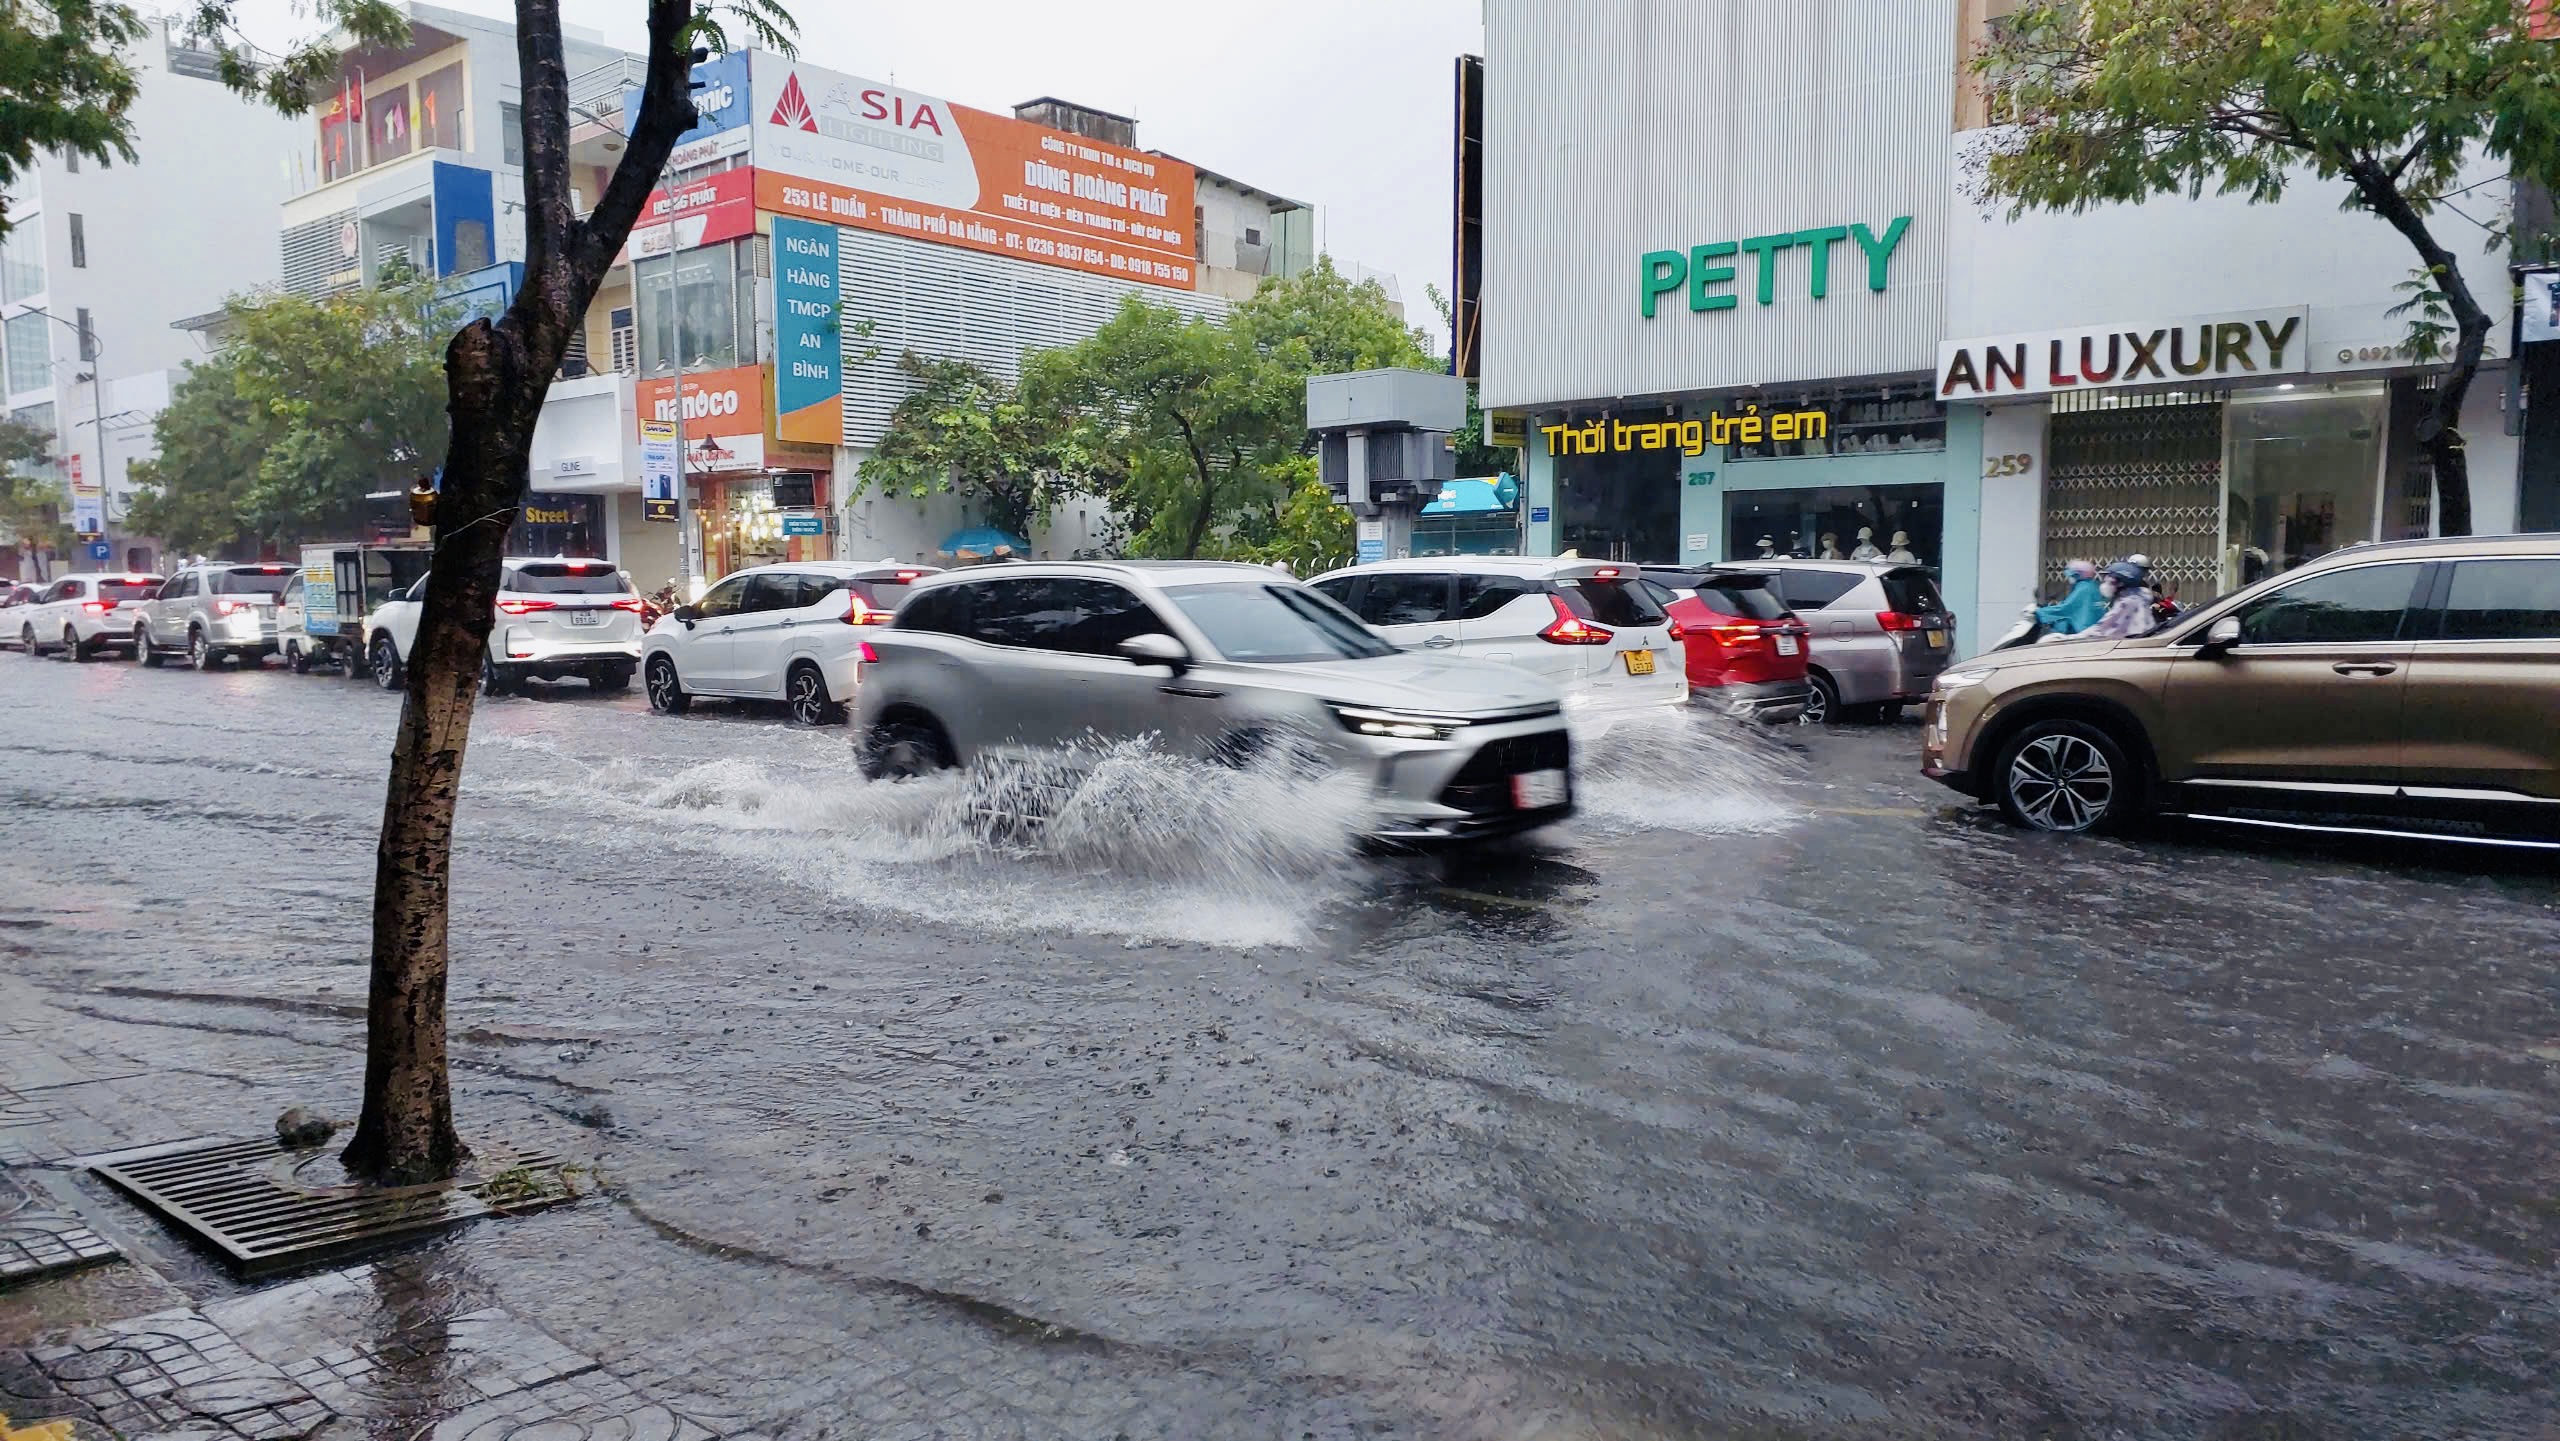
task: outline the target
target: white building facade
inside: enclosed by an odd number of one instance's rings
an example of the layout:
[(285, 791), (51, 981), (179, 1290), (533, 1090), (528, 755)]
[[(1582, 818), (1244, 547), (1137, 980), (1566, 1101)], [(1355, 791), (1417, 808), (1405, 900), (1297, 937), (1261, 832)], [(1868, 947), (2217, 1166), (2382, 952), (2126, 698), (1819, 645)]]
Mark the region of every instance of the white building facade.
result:
[[(279, 163), (297, 124), (227, 90), (217, 78), (210, 53), (186, 46), (165, 21), (154, 21), (128, 54), (140, 84), (131, 114), (136, 162), (106, 166), (62, 153), (42, 152), (11, 193), (12, 234), (0, 241), (0, 377), (7, 415), (54, 435), (57, 464), (44, 473), (64, 485), (65, 515), (83, 535), (76, 554), (52, 560), (53, 570), (76, 564), (148, 567), (160, 561), (147, 538), (129, 536), (123, 523), (134, 493), (130, 467), (157, 454), (153, 426), (186, 364), (202, 355), (198, 340), (172, 322), (217, 309), (226, 297), (275, 284), (279, 259), (268, 237), (292, 182)], [(10, 545), (0, 551), (0, 571), (17, 566), (20, 576), (43, 562)]]
[[(2074, 557), (2145, 553), (2192, 600), (2355, 541), (2428, 533), (2437, 520), (2429, 474), (2412, 432), (2428, 376), (2398, 349), (2406, 324), (2388, 315), (2416, 258), (2382, 221), (2340, 209), (2337, 186), (2306, 181), (2276, 205), (2175, 197), (2067, 216), (1987, 211), (1968, 194), (1968, 154), (1992, 135), (1963, 64), (2001, 0), (1731, 0), (1714, 6), (1581, 8), (1487, 0), (1482, 405), (1524, 419), (1528, 549), (1688, 563), (1877, 550), (1910, 554), (1934, 570), (1969, 650), (1997, 631)], [(2492, 306), (2496, 345), (2466, 409), (2476, 529), (2508, 529), (2515, 520), (2515, 447), (2501, 409), (2508, 282), (2479, 236), (2454, 236), (2475, 292)]]

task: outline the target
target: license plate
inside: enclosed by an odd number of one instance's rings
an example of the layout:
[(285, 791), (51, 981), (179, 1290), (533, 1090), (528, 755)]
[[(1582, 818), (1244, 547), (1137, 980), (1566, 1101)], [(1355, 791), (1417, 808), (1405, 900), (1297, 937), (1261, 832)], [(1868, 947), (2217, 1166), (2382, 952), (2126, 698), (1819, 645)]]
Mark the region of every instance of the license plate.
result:
[(1633, 650), (1622, 653), (1626, 671), (1629, 675), (1639, 676), (1650, 675), (1655, 672), (1655, 654), (1649, 650)]
[(1513, 801), (1516, 809), (1540, 809), (1562, 804), (1567, 800), (1567, 776), (1563, 769), (1549, 769), (1514, 775), (1511, 780)]
[(1781, 633), (1776, 638), (1776, 654), (1783, 656), (1793, 656), (1799, 653), (1800, 647), (1796, 636)]
[(582, 609), (569, 611), (570, 624), (581, 626), (593, 626), (601, 623), (602, 613), (592, 609)]
[(1943, 630), (1933, 629), (1926, 632), (1927, 643), (1931, 649), (1943, 649), (1947, 647), (1948, 641), (1948, 634)]

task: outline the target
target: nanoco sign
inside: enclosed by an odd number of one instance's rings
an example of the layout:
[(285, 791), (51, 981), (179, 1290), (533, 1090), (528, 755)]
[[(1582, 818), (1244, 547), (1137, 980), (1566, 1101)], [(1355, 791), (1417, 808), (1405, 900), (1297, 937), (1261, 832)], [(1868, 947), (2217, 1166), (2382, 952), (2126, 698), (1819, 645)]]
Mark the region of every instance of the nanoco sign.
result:
[(1685, 250), (1656, 250), (1641, 257), (1640, 307), (1644, 318), (1655, 318), (1658, 306), (1676, 305), (1683, 294), (1692, 313), (1738, 307), (1739, 256), (1750, 255), (1755, 262), (1752, 282), (1757, 303), (1763, 307), (1776, 303), (1779, 267), (1794, 249), (1804, 248), (1808, 294), (1818, 301), (1829, 294), (1835, 251), (1845, 243), (1855, 248), (1840, 255), (1842, 263), (1863, 274), (1868, 291), (1881, 292), (1889, 286), (1891, 260), (1910, 229), (1911, 216), (1892, 218), (1880, 231), (1864, 223), (1835, 225), (1692, 245)]
[(2299, 308), (2229, 313), (2166, 323), (2073, 328), (1940, 343), (1937, 369), (1939, 397), (1954, 400), (1976, 400), (2073, 390), (2173, 384), (2183, 380), (2224, 380), (2242, 376), (2294, 374), (2307, 371), (2310, 347), (2305, 336), (2307, 309)]

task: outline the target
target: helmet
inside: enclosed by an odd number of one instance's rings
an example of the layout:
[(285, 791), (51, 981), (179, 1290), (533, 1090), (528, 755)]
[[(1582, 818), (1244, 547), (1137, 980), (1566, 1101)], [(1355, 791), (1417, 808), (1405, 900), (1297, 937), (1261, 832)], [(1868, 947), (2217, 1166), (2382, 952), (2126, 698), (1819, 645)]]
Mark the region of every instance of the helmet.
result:
[(2148, 569), (2129, 560), (2114, 563), (2106, 568), (2105, 574), (2114, 578), (2124, 587), (2146, 587), (2149, 579)]

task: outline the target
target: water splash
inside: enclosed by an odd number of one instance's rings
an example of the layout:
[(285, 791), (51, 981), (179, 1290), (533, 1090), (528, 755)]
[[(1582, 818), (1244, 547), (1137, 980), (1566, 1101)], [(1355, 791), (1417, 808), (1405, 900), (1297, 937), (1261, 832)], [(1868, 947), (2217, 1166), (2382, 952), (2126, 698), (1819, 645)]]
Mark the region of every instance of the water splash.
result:
[(1802, 809), (1785, 798), (1785, 787), (1804, 776), (1804, 756), (1791, 742), (1793, 727), (1766, 728), (1691, 708), (1616, 717), (1604, 725), (1577, 723), (1574, 730), (1577, 800), (1581, 814), (1617, 823), (1702, 834), (1767, 832), (1791, 825), (1804, 817)]

